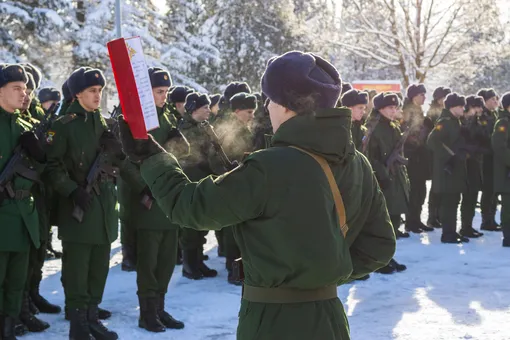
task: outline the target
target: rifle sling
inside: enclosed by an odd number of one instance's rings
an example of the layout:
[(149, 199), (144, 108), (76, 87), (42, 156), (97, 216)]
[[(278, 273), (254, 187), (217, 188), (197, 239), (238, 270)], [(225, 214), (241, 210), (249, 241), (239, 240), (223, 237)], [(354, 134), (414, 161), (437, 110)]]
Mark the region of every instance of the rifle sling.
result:
[(348, 231), (348, 226), (346, 222), (346, 216), (344, 203), (337, 184), (331, 169), (328, 163), (325, 158), (314, 153), (307, 151), (295, 146), (289, 146), (310, 156), (317, 161), (318, 164), (320, 165), (326, 176), (332, 192), (338, 217), (340, 229), (344, 237)]

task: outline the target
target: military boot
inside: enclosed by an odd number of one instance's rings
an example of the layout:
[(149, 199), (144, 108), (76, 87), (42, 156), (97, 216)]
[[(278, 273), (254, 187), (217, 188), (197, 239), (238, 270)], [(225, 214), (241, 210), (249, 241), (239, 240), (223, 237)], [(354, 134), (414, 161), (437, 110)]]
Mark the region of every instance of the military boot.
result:
[(183, 253), (183, 262), (182, 275), (189, 279), (196, 280), (201, 280), (204, 276), (200, 269), (200, 263), (203, 263), (198, 258), (199, 253), (195, 248), (190, 250), (183, 250), (182, 255)]
[(443, 233), (441, 237), (441, 241), (442, 243), (453, 244), (468, 243), (469, 241), (469, 239), (456, 233)]
[(476, 230), (470, 225), (462, 225), (460, 232), (459, 231), (460, 235), (469, 238), (478, 238), (484, 235), (482, 234), (484, 233), (479, 232)]
[(408, 268), (405, 265), (398, 263), (393, 257), (390, 261), (389, 265), (395, 268), (396, 271), (399, 272), (405, 271)]
[(165, 311), (165, 296), (164, 294), (159, 296), (157, 303), (157, 313), (159, 318), (162, 323), (166, 328), (175, 329), (181, 329), (185, 327), (184, 323), (180, 321), (173, 318), (169, 313)]
[(405, 230), (409, 232), (417, 233), (418, 234), (423, 232), (422, 228), (421, 230), (421, 224), (416, 221), (407, 221), (405, 225)]
[(29, 307), (32, 314), (36, 315), (40, 313), (40, 311), (35, 304), (30, 295), (29, 297)]
[(199, 248), (198, 251), (197, 255), (198, 259), (198, 268), (204, 277), (208, 277), (208, 278), (212, 277), (216, 277), (218, 273), (217, 272), (216, 270), (210, 268), (204, 263), (202, 249)]
[(51, 326), (46, 322), (41, 320), (34, 316), (30, 311), (29, 296), (28, 292), (24, 292), (20, 315), (19, 318), (23, 324), (27, 327), (30, 332), (41, 332), (49, 328)]
[(153, 297), (149, 298), (143, 297), (139, 297), (140, 311), (140, 315), (138, 325), (138, 327), (142, 328), (148, 331), (157, 333), (166, 331), (165, 327), (159, 318), (157, 310), (157, 298)]
[[(109, 319), (112, 315), (113, 314), (109, 311), (98, 307), (98, 318), (101, 320), (105, 320)], [(65, 312), (65, 320), (70, 320), (69, 312), (67, 306), (64, 308)]]
[(0, 339), (5, 340), (16, 340), (15, 327), (15, 320), (13, 317), (5, 315), (1, 315), (3, 316), (0, 316), (0, 324), (1, 332)]
[(121, 269), (122, 271), (131, 272), (136, 271), (136, 263), (135, 252), (133, 248), (133, 247), (126, 245), (122, 245), (122, 254), (123, 258), (122, 260)]
[(14, 319), (14, 331), (16, 336), (22, 336), (28, 333), (29, 333), (29, 331), (26, 325), (22, 322), (21, 321), (18, 315), (18, 317)]
[(510, 239), (508, 238), (504, 238), (502, 244), (503, 247), (510, 247)]
[(116, 332), (111, 331), (102, 324), (98, 317), (98, 305), (90, 305), (88, 309), (88, 313), (87, 314), (90, 331), (95, 340), (117, 340), (118, 336)]
[(52, 304), (46, 300), (43, 296), (40, 295), (40, 284), (37, 284), (37, 286), (33, 288), (30, 292), (30, 296), (31, 300), (38, 310), (42, 313), (53, 314), (57, 314), (61, 312), (61, 307), (57, 305)]
[(485, 218), (487, 219), (483, 219), (480, 229), (482, 230), (489, 231), (498, 231), (496, 232), (502, 231), (502, 229), (500, 225), (493, 219), (495, 218)]
[(440, 222), (437, 218), (432, 218), (428, 217), (430, 218), (427, 221), (427, 226), (433, 228), (442, 228), (442, 226)]
[(91, 334), (88, 320), (87, 309), (70, 309), (68, 314), (69, 314), (70, 321), (69, 340), (94, 340)]

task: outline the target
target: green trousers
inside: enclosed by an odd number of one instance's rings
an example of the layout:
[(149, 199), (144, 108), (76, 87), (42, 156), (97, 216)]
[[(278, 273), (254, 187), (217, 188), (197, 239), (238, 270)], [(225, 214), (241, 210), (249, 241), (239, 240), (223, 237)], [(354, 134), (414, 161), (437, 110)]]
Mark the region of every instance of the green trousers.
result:
[(29, 260), (29, 252), (0, 252), (0, 314), (16, 317), (20, 314), (24, 288), (26, 283), (27, 271)]
[(510, 240), (510, 193), (506, 194), (501, 194), (501, 222), (503, 234), (504, 239), (509, 240)]
[(476, 206), (478, 198), (479, 191), (469, 188), (462, 194), (461, 209), (461, 223), (462, 227), (472, 227), (473, 220), (475, 215)]
[(436, 193), (433, 193), (431, 188), (429, 191), (428, 202), (428, 213), (429, 211), (428, 221), (433, 222), (439, 220), (439, 215), (440, 199), (441, 195)]
[(180, 244), (183, 251), (197, 249), (201, 248), (206, 242), (206, 236), (209, 231), (200, 231), (194, 230), (190, 228), (180, 228)]
[(441, 193), (441, 204), (439, 210), (440, 220), (442, 224), (442, 231), (444, 235), (448, 234), (452, 234), (456, 233), (457, 227), (456, 228), (457, 218), (457, 211), (460, 200), (460, 193)]
[(401, 223), (401, 214), (394, 214), (390, 215), (390, 219), (392, 223), (395, 234), (399, 228)]
[(155, 297), (166, 294), (176, 263), (177, 258), (178, 236), (178, 230), (147, 230), (139, 229), (137, 237), (137, 284), (138, 290), (137, 294), (141, 297)]
[(422, 173), (423, 169), (413, 167), (408, 169), (408, 173), (410, 184), (410, 186), (408, 212), (406, 215), (406, 222), (416, 222), (421, 221), (421, 216), (422, 208), (424, 204), (427, 192), (426, 185), (426, 177)]
[(44, 262), (46, 258), (47, 242), (42, 240), (39, 249), (35, 248), (32, 243), (31, 245), (29, 255), (29, 261), (27, 273), (26, 286), (26, 291), (30, 291), (36, 289), (42, 280)]
[(82, 244), (70, 242), (62, 242), (63, 250), (62, 279), (64, 288), (66, 304), (67, 308), (86, 308), (91, 305), (98, 305), (101, 303), (108, 274), (110, 257), (111, 245), (100, 245)]
[(235, 240), (232, 226), (221, 229), (223, 232), (223, 243), (225, 255), (226, 258), (232, 259), (236, 259), (240, 257), (241, 257), (240, 251), (238, 246)]
[(241, 306), (239, 314), (239, 322), (237, 330), (237, 340), (280, 340), (284, 339), (309, 340), (350, 340), (350, 334), (348, 322), (342, 304), (338, 298), (327, 300), (314, 302), (281, 304), (273, 303), (255, 303), (241, 299)]
[(121, 230), (121, 243), (123, 246), (127, 246), (131, 248), (132, 249), (136, 249), (137, 245), (137, 230), (136, 225), (133, 225), (133, 223), (129, 223), (128, 221), (120, 220)]

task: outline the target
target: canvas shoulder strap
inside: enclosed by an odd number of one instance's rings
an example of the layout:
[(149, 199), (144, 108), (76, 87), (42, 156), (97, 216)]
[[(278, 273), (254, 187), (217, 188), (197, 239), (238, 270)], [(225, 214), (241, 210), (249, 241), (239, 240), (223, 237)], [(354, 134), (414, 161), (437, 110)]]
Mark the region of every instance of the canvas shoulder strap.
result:
[(346, 216), (345, 209), (342, 197), (331, 169), (328, 163), (323, 157), (311, 152), (307, 151), (295, 146), (289, 146), (304, 153), (310, 156), (316, 160), (319, 164), (323, 170), (326, 176), (332, 192), (339, 221), (340, 228), (342, 233), (345, 238), (348, 230), (348, 226), (346, 222)]

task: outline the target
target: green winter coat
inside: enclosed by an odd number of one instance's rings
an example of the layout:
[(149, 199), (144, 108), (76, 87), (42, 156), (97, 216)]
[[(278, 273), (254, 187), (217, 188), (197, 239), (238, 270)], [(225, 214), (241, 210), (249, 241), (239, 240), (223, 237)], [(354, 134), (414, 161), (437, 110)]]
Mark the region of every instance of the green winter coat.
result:
[(401, 131), (404, 132), (411, 129), (404, 147), (404, 153), (408, 160), (407, 170), (412, 180), (426, 181), (426, 180), (431, 178), (432, 169), (430, 160), (431, 156), (430, 152), (427, 148), (426, 143), (427, 138), (434, 124), (432, 122), (430, 118), (424, 117), (423, 108), (411, 102), (404, 105), (403, 110), (404, 121), (401, 127)]
[[(383, 195), (378, 186), (368, 160), (355, 149), (350, 136), (351, 112), (345, 109), (321, 110), (312, 115), (294, 117), (282, 124), (273, 138), (273, 147), (253, 153), (238, 168), (215, 179), (208, 177), (199, 182), (190, 182), (173, 156), (165, 154), (158, 154), (144, 161), (141, 167), (142, 176), (171, 220), (184, 226), (200, 230), (217, 230), (234, 224), (234, 234), (243, 258), (246, 284), (257, 287), (274, 287), (312, 289), (345, 282), (352, 278), (360, 277), (385, 265), (392, 257), (395, 250), (395, 238)], [(285, 304), (252, 303), (242, 299), (237, 339), (349, 339), (348, 325), (340, 301), (336, 299), (307, 303)], [(328, 159), (344, 201), (349, 229), (346, 239), (342, 236), (330, 187), (322, 169), (310, 156), (288, 147), (294, 145), (323, 156)]]
[(485, 128), (486, 136), (486, 140), (487, 146), (490, 150), (489, 152), (483, 155), (483, 168), (482, 172), (483, 176), (483, 191), (492, 192), (495, 184), (493, 176), (494, 172), (494, 155), (492, 151), (491, 142), (491, 138), (498, 115), (498, 111), (489, 111), (485, 109), (482, 115), (479, 119)]
[(510, 136), (508, 130), (510, 126), (510, 112), (503, 110), (499, 112), (499, 118), (496, 123), (492, 137), (492, 149), (494, 153), (494, 191), (499, 194), (499, 193), (510, 194)]
[(357, 150), (361, 151), (363, 139), (367, 133), (367, 129), (362, 123), (362, 121), (352, 121), (352, 123), (351, 132), (353, 141)]
[(394, 121), (393, 122), (381, 115), (379, 122), (375, 127), (368, 143), (367, 150), (367, 156), (371, 163), (383, 192), (386, 199), (389, 215), (395, 215), (404, 214), (408, 212), (409, 192), (409, 181), (405, 165), (398, 165), (392, 174), (386, 166), (386, 161), (393, 151), (397, 144), (402, 139), (402, 134), (398, 123)]
[[(120, 170), (121, 177), (118, 181), (119, 200), (120, 208), (120, 218), (130, 223), (138, 229), (161, 230), (175, 229), (179, 227), (171, 223), (156, 202), (149, 211), (141, 202), (142, 198), (142, 192), (147, 186), (140, 174), (139, 166), (126, 159), (122, 163)], [(173, 122), (173, 117), (169, 110), (165, 108), (157, 108), (159, 123), (159, 128), (149, 132), (158, 143), (166, 148), (167, 150), (175, 152), (173, 148), (169, 147), (171, 139), (179, 135)], [(176, 153), (177, 157), (183, 156)]]
[[(36, 206), (33, 198), (26, 198), (21, 200), (4, 199), (0, 206), (0, 252), (22, 252), (29, 251), (31, 241), (37, 249), (40, 245), (39, 221)], [(10, 159), (22, 133), (31, 129), (32, 125), (22, 119), (18, 111), (14, 113), (8, 113), (0, 107), (0, 172), (2, 172)], [(15, 176), (12, 185), (14, 190), (32, 190), (34, 183), (29, 180), (19, 176)], [(39, 172), (43, 170), (44, 166), (28, 159), (25, 156), (23, 163), (28, 167)]]
[[(47, 175), (50, 183), (58, 195), (59, 200), (57, 218), (59, 229), (59, 237), (62, 241), (88, 244), (103, 245), (112, 243), (118, 237), (118, 214), (116, 208), (117, 194), (114, 181), (110, 178), (99, 183), (100, 195), (94, 193), (90, 208), (85, 214), (81, 224), (71, 216), (75, 205), (69, 195), (80, 185), (84, 186), (86, 177), (99, 152), (99, 139), (108, 126), (99, 111), (87, 112), (76, 100), (69, 107), (65, 115), (60, 116), (53, 124), (47, 136), (48, 150), (48, 167)], [(105, 163), (111, 164), (115, 162), (112, 155), (106, 153), (103, 159)]]
[[(466, 189), (467, 173), (465, 153), (461, 152), (461, 148), (465, 145), (465, 141), (461, 134), (461, 123), (459, 119), (453, 116), (449, 110), (444, 109), (433, 130), (428, 137), (427, 144), (433, 153), (433, 168), (432, 191), (435, 193), (462, 193)], [(451, 174), (444, 170), (448, 162), (452, 162), (453, 159), (453, 163)], [(452, 156), (447, 147), (457, 155), (452, 159)]]
[(472, 150), (468, 152), (468, 156), (466, 160), (467, 176), (467, 183), (468, 181), (470, 191), (480, 191), (482, 186), (482, 166), (483, 154), (490, 150), (483, 146), (481, 140), (483, 138), (483, 128), (480, 124), (478, 117), (474, 117), (461, 119), (462, 128), (465, 130), (464, 137), (466, 144), (470, 146)]

